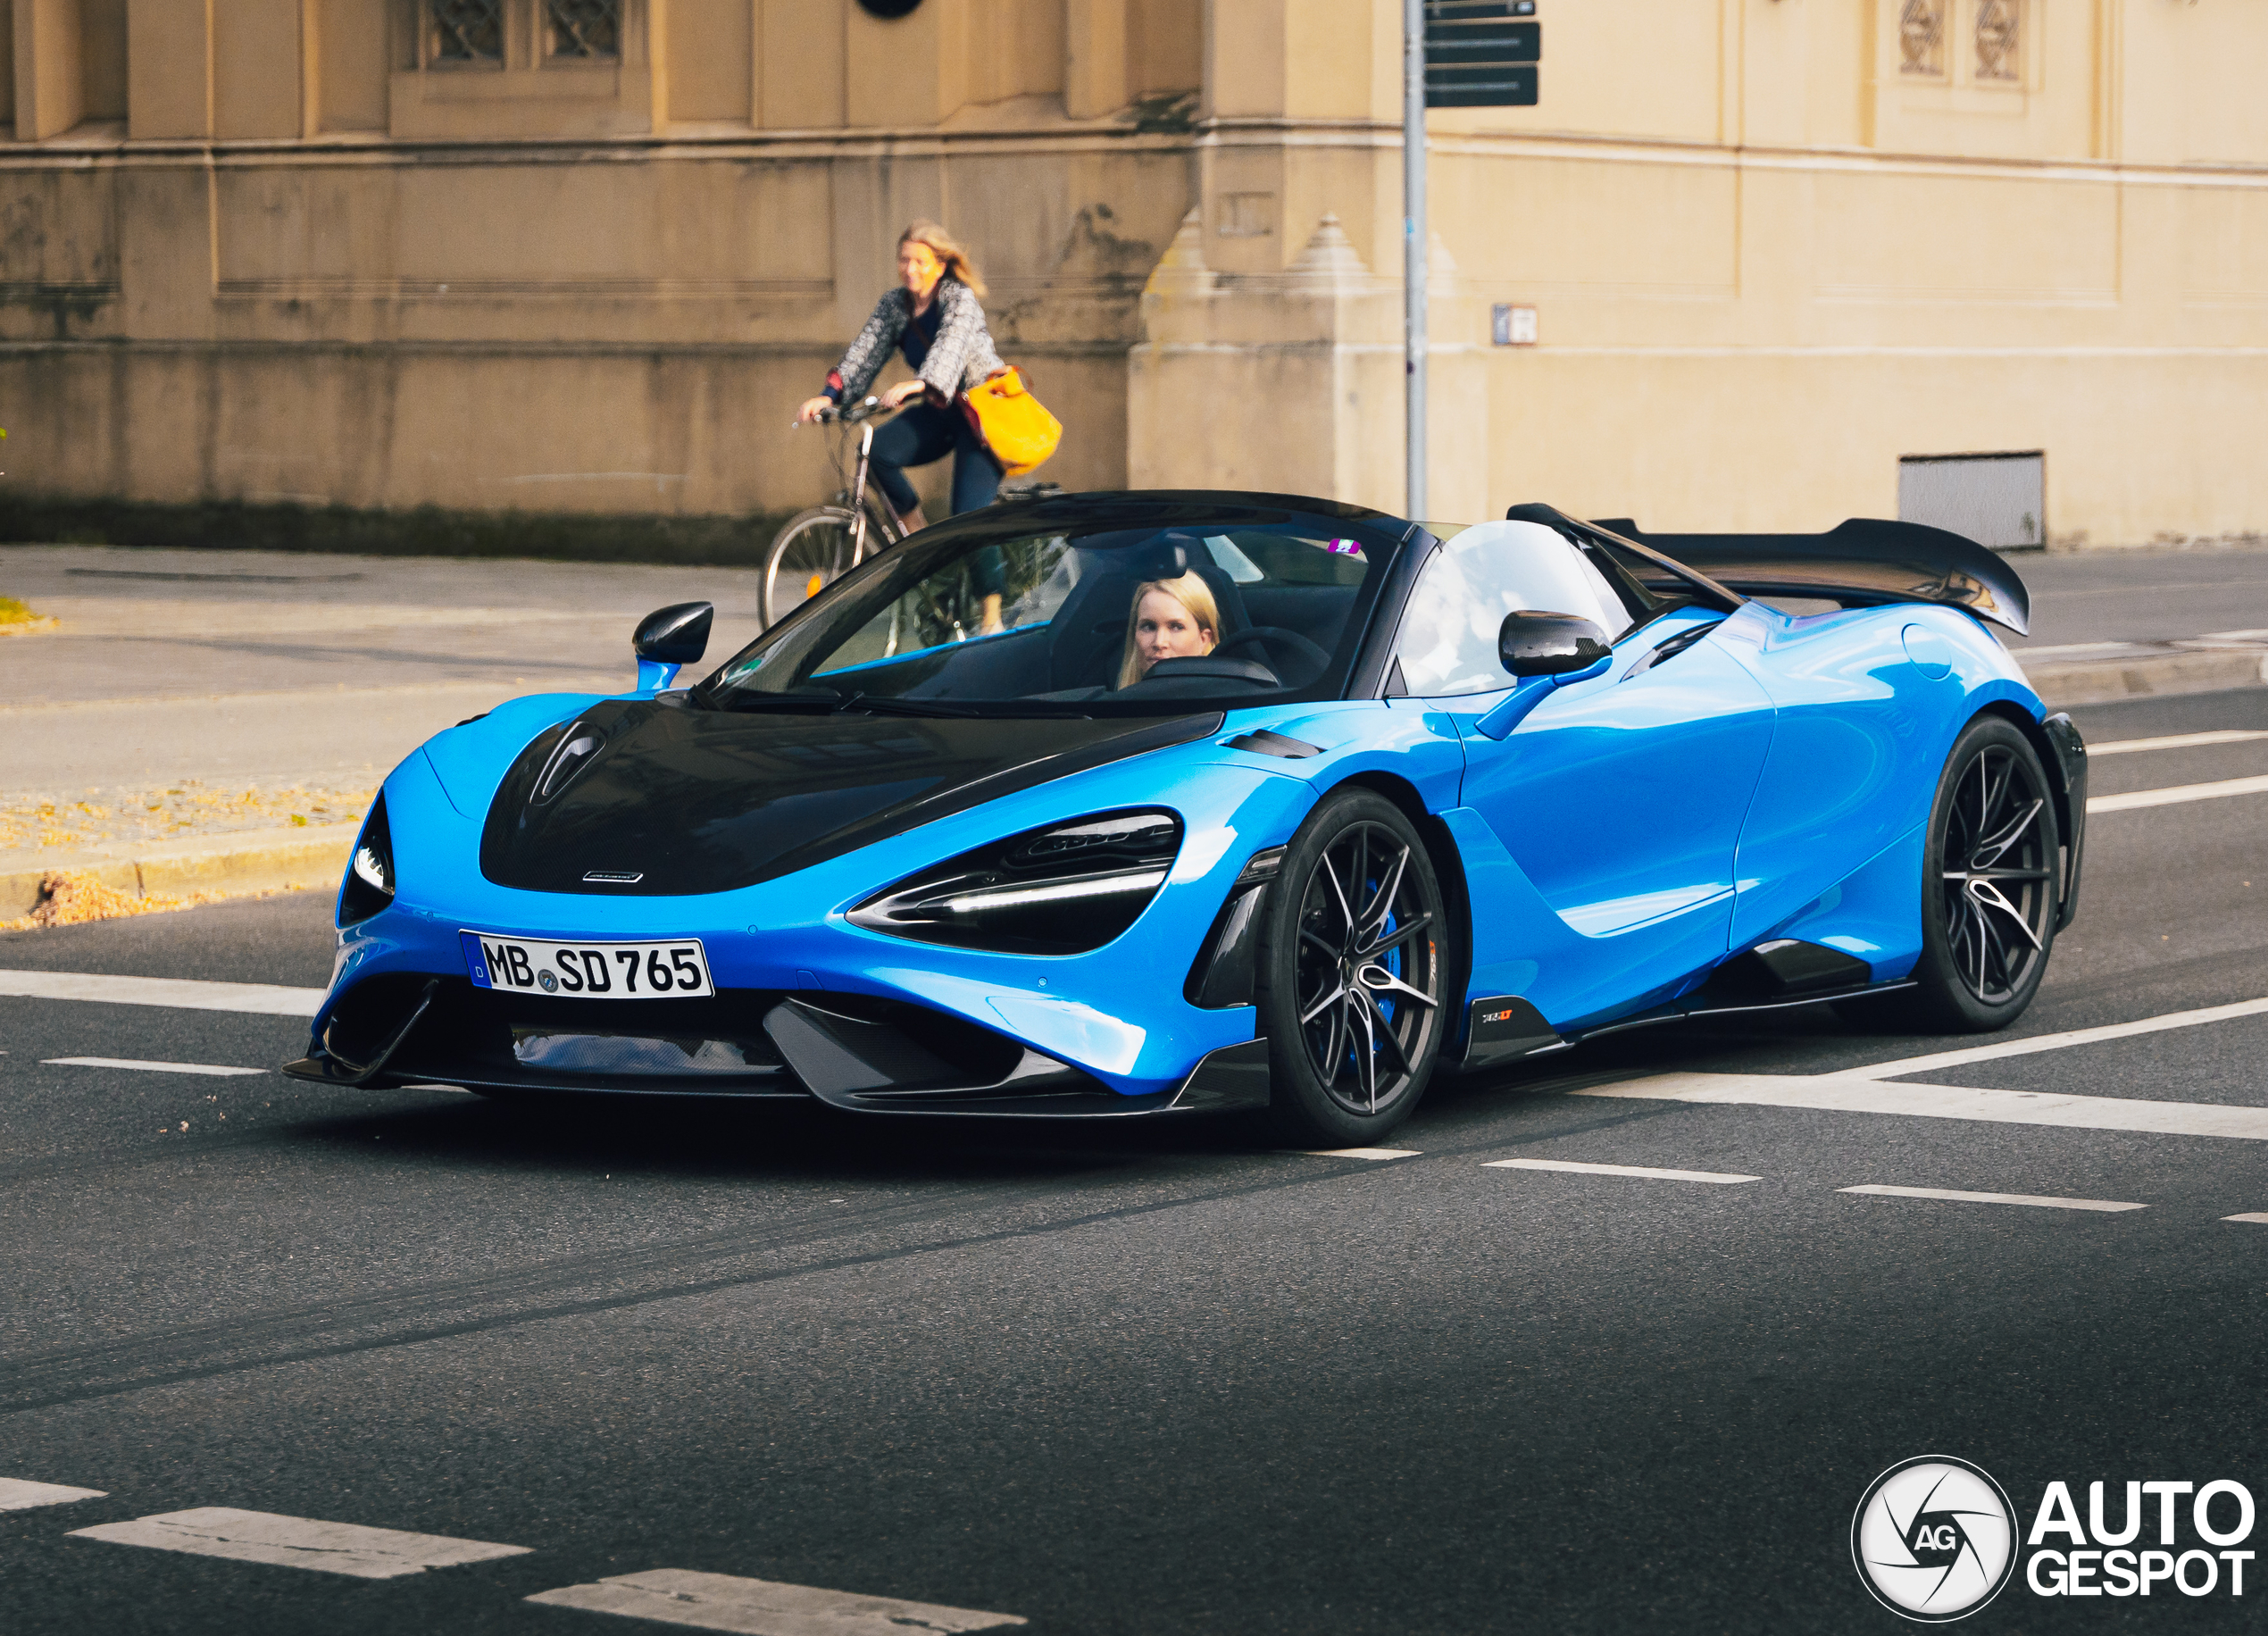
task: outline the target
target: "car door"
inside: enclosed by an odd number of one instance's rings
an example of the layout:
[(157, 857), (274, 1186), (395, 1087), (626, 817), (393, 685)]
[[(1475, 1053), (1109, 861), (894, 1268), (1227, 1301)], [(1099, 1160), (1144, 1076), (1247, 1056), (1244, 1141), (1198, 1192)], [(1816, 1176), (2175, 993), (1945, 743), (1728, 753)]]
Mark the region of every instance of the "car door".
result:
[(1881, 974), (1896, 974), (1897, 955), (1910, 952), (1914, 934), (1914, 883), (1920, 874), (1922, 832), (1942, 762), (1965, 715), (1962, 687), (1944, 664), (1925, 669), (1912, 660), (1905, 632), (1914, 610), (1895, 607), (1852, 610), (1798, 619), (1759, 610), (1759, 640), (1740, 655), (1778, 707), (1778, 731), (1742, 835), (1733, 938), (1743, 947), (1774, 935), (1802, 936), (1805, 914), (1831, 892), (1835, 947), (1877, 963)]
[[(1476, 977), (1488, 938), (1525, 939), (1535, 971), (1523, 995), (1557, 1026), (1586, 1022), (1668, 997), (1723, 957), (1730, 932), (1740, 827), (1773, 737), (1772, 701), (1730, 647), (1741, 639), (1713, 611), (1681, 609), (1657, 618), (1635, 587), (1622, 590), (1566, 538), (1538, 523), (1505, 522), (1472, 528), (1447, 540), (1413, 587), (1396, 653), (1399, 688), (1455, 720), (1467, 756), (1461, 801), (1501, 846), (1522, 878), (1474, 904)], [(1511, 690), (1497, 654), (1497, 631), (1505, 614), (1523, 608), (1575, 614), (1597, 622), (1615, 642), (1605, 674), (1554, 689), (1501, 739), (1480, 730), (1480, 722)]]

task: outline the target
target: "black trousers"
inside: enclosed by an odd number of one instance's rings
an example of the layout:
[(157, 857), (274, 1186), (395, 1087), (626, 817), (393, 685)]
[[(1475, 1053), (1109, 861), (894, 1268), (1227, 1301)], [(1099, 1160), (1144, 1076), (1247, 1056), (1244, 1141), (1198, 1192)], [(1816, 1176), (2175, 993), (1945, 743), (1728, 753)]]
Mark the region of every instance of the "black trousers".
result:
[[(958, 405), (942, 408), (926, 402), (905, 408), (876, 432), (869, 462), (871, 476), (898, 515), (912, 512), (920, 502), (905, 470), (927, 464), (952, 455), (955, 463), (950, 495), (950, 513), (956, 515), (991, 504), (997, 496), (1002, 470), (981, 444)], [(971, 565), (979, 595), (1000, 595), (1004, 587), (1004, 566), (998, 547), (985, 547), (974, 554)]]
[(896, 512), (902, 515), (915, 508), (919, 497), (905, 474), (906, 468), (926, 465), (951, 455), (955, 461), (949, 514), (958, 514), (990, 504), (996, 496), (1002, 472), (956, 405), (943, 408), (923, 402), (905, 409), (877, 431), (871, 449), (871, 473)]

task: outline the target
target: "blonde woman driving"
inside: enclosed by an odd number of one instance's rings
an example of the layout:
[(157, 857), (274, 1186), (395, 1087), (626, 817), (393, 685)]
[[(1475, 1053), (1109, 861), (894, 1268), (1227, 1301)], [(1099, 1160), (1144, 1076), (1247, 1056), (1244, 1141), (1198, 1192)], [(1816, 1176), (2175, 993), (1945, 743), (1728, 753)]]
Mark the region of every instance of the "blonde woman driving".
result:
[(1211, 653), (1217, 644), (1221, 620), (1214, 597), (1204, 580), (1192, 571), (1172, 579), (1147, 581), (1137, 587), (1131, 602), (1125, 649), (1116, 686), (1122, 689), (1142, 680), (1155, 663), (1164, 658), (1198, 656)]

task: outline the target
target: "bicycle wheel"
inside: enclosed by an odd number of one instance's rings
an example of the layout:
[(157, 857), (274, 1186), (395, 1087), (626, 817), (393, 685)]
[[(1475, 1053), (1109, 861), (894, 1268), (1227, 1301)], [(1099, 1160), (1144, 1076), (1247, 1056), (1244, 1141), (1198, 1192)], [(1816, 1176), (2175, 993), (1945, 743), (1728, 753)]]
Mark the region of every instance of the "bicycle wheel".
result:
[(790, 520), (774, 538), (766, 554), (761, 592), (761, 612), (766, 630), (852, 567), (852, 513), (847, 507), (830, 505), (810, 508)]

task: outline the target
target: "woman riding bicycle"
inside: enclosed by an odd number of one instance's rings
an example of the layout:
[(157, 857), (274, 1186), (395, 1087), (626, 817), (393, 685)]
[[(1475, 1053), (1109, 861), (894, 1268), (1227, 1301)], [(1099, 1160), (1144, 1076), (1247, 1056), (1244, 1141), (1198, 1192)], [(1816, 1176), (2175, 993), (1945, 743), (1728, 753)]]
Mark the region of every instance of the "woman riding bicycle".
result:
[[(871, 472), (902, 527), (909, 532), (926, 526), (919, 498), (905, 471), (954, 455), (949, 513), (955, 515), (992, 503), (1003, 474), (955, 400), (1005, 367), (990, 338), (980, 302), (986, 286), (964, 247), (936, 222), (917, 220), (903, 232), (896, 246), (900, 287), (886, 293), (828, 380), (825, 392), (800, 405), (798, 422), (814, 422), (832, 407), (864, 395), (895, 346), (917, 374), (879, 395), (886, 406), (896, 407), (922, 397), (876, 432), (871, 450)], [(997, 629), (1002, 583), (996, 573), (990, 583), (980, 584), (986, 629)]]

